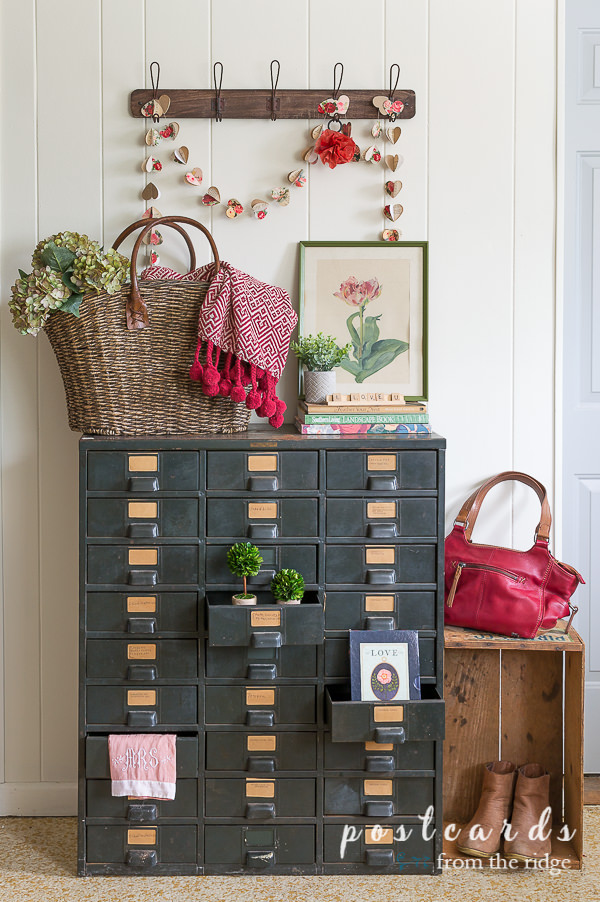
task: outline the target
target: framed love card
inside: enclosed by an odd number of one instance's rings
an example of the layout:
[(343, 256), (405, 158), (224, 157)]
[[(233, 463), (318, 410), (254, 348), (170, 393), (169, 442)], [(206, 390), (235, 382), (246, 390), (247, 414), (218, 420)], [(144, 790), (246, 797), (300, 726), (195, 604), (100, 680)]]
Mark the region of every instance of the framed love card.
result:
[(421, 698), (418, 635), (417, 631), (399, 630), (351, 630), (349, 634), (350, 644), (351, 696), (352, 701), (368, 701), (385, 702), (404, 701)]
[(428, 242), (310, 242), (300, 242), (300, 336), (321, 332), (334, 337), (339, 346), (351, 345), (350, 353), (336, 370), (337, 391), (348, 394), (360, 391), (404, 394), (408, 400), (427, 400), (427, 302)]

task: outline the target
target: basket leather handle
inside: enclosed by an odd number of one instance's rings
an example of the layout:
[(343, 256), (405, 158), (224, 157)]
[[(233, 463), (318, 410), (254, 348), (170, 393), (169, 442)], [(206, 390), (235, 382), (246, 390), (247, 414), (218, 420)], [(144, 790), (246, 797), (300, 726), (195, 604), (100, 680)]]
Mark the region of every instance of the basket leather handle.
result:
[[(192, 240), (183, 227), (175, 223), (167, 224), (182, 235), (186, 242), (190, 255), (190, 272), (196, 268), (196, 255)], [(134, 222), (121, 232), (113, 244), (113, 249), (117, 250), (118, 248), (127, 237), (139, 228), (145, 227), (149, 221), (147, 218)], [(156, 220), (152, 220), (154, 225)]]
[(533, 489), (537, 494), (541, 504), (541, 513), (540, 520), (535, 533), (535, 541), (540, 540), (548, 544), (552, 518), (545, 487), (537, 480), (527, 474), (516, 471), (505, 471), (489, 479), (475, 491), (471, 495), (464, 503), (455, 521), (455, 525), (463, 526), (465, 533), (465, 538), (470, 542), (473, 529), (484, 499), (491, 488), (500, 483), (507, 481), (518, 481)]
[(139, 221), (126, 229), (117, 239), (116, 245), (138, 227), (138, 222), (142, 223), (141, 231), (136, 239), (132, 252), (130, 269), (131, 281), (131, 288), (126, 308), (127, 320), (127, 329), (132, 330), (145, 328), (150, 324), (146, 304), (140, 293), (137, 272), (137, 258), (144, 236), (159, 225), (165, 225), (174, 228), (185, 236), (190, 253), (192, 268), (195, 268), (195, 256), (189, 237), (180, 224), (191, 225), (204, 233), (208, 240), (213, 252), (215, 267), (214, 274), (218, 273), (220, 266), (219, 255), (213, 238), (208, 229), (199, 222), (191, 218), (182, 216), (167, 216), (149, 220)]

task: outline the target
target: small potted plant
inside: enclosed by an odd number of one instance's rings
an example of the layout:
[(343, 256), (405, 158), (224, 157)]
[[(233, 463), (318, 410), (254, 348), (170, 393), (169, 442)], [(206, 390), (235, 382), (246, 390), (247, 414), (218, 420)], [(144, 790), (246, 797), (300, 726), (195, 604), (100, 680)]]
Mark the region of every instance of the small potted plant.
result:
[(227, 564), (232, 574), (243, 579), (243, 593), (239, 593), (232, 596), (233, 605), (254, 605), (258, 602), (256, 595), (247, 592), (247, 578), (256, 576), (260, 569), (263, 559), (258, 548), (250, 543), (236, 543), (229, 550), (227, 554)]
[(281, 569), (274, 577), (271, 582), (271, 591), (278, 604), (300, 604), (304, 591), (305, 582), (301, 574), (292, 569)]
[(316, 335), (310, 335), (299, 338), (298, 342), (291, 342), (291, 347), (300, 362), (304, 367), (304, 389), (306, 403), (326, 403), (327, 395), (334, 393), (336, 388), (336, 376), (334, 370), (349, 355), (351, 348), (350, 343), (342, 347), (337, 345), (333, 336), (320, 332)]

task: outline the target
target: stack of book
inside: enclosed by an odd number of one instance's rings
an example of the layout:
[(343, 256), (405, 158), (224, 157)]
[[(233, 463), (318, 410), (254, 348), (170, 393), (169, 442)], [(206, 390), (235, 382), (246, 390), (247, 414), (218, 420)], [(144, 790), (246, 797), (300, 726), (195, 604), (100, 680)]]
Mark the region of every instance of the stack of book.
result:
[(421, 402), (407, 403), (345, 403), (337, 404), (333, 401), (325, 404), (313, 404), (300, 400), (295, 421), (298, 431), (304, 435), (352, 434), (356, 433), (367, 434), (393, 433), (400, 434), (431, 434), (431, 429), (426, 404)]

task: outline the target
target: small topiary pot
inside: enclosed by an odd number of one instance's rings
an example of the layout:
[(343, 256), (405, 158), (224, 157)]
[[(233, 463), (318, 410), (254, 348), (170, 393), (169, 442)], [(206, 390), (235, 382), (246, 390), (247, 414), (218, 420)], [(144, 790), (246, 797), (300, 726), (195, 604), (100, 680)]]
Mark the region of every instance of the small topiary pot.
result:
[(304, 390), (306, 403), (316, 403), (314, 404), (326, 403), (328, 394), (334, 394), (336, 390), (336, 374), (334, 370), (326, 371), (311, 371), (305, 368), (304, 373)]
[(296, 604), (300, 604), (303, 596), (305, 583), (303, 577), (297, 571), (290, 569), (283, 569), (276, 574), (271, 583), (271, 591), (274, 596), (277, 603), (283, 605)]
[(257, 596), (247, 593), (240, 593), (232, 596), (232, 603), (238, 606), (242, 606), (257, 605)]

